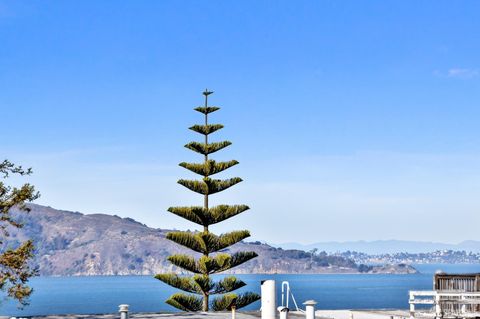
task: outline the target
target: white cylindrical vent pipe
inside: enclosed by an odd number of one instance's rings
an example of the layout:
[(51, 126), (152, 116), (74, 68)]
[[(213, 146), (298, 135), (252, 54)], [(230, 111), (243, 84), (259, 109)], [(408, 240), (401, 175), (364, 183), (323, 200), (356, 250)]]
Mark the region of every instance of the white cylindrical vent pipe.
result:
[(123, 319), (129, 319), (129, 305), (125, 304), (120, 304), (122, 305), (119, 305), (120, 318)]
[(288, 319), (288, 316), (289, 308), (282, 306), (278, 307), (277, 310), (278, 310), (280, 319)]
[(261, 319), (276, 319), (276, 299), (275, 280), (266, 280), (261, 282)]
[(315, 305), (318, 303), (313, 300), (309, 300), (303, 303), (306, 307), (305, 314), (306, 312), (306, 319), (315, 319)]

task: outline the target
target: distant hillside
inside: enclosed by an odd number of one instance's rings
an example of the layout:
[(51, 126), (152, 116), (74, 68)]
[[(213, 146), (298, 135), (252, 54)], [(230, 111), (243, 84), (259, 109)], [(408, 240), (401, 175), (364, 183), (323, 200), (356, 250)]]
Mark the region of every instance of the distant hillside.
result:
[(305, 245), (294, 243), (272, 244), (270, 245), (277, 247), (281, 247), (285, 249), (293, 249), (310, 250), (314, 248), (331, 253), (339, 252), (352, 251), (360, 252), (368, 254), (392, 254), (405, 252), (412, 253), (425, 253), (443, 250), (464, 251), (478, 253), (480, 252), (480, 241), (475, 241), (471, 240), (462, 242), (457, 244), (451, 244), (432, 242), (411, 241), (393, 240), (379, 240), (375, 241), (361, 241), (339, 242), (321, 242)]
[[(9, 245), (14, 245), (28, 238), (33, 238), (38, 251), (36, 261), (39, 266), (41, 275), (147, 275), (176, 270), (165, 258), (173, 252), (190, 252), (165, 238), (167, 230), (150, 228), (132, 219), (102, 214), (85, 215), (77, 212), (62, 211), (39, 205), (31, 205), (31, 214), (17, 214), (26, 226), (20, 231), (13, 231)], [(227, 251), (250, 250), (258, 253), (258, 257), (234, 269), (236, 273), (357, 273), (361, 272), (376, 273), (408, 273), (416, 271), (407, 265), (369, 267), (355, 264), (351, 259), (323, 254), (313, 256), (305, 251), (276, 248), (257, 242), (240, 242)]]

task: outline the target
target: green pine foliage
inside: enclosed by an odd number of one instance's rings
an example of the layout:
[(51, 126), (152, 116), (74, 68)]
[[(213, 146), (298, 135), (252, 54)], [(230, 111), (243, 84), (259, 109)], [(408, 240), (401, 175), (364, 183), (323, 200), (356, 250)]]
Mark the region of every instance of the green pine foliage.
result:
[(201, 311), (202, 309), (203, 303), (203, 299), (200, 297), (191, 294), (175, 293), (166, 300), (166, 303), (174, 307), (184, 311)]
[[(204, 156), (202, 163), (193, 163), (181, 162), (180, 166), (203, 177), (201, 180), (190, 180), (180, 179), (177, 183), (203, 196), (204, 206), (178, 207), (170, 207), (167, 211), (203, 227), (203, 231), (193, 232), (176, 231), (168, 233), (166, 238), (195, 252), (201, 254), (199, 258), (184, 254), (175, 254), (168, 257), (169, 261), (175, 266), (193, 274), (192, 276), (173, 274), (159, 274), (154, 277), (171, 286), (187, 292), (173, 294), (166, 302), (170, 305), (184, 311), (207, 311), (211, 308), (215, 311), (224, 311), (234, 308), (238, 309), (258, 300), (260, 296), (250, 292), (239, 294), (232, 292), (247, 285), (242, 281), (233, 276), (228, 276), (218, 281), (214, 281), (211, 275), (223, 272), (249, 261), (258, 255), (254, 252), (239, 252), (232, 254), (220, 252), (250, 236), (249, 230), (232, 231), (224, 234), (216, 235), (209, 231), (209, 226), (218, 223), (235, 216), (249, 209), (247, 205), (229, 205), (225, 204), (209, 207), (209, 196), (227, 189), (242, 181), (239, 177), (224, 179), (213, 179), (209, 176), (225, 171), (239, 162), (235, 160), (220, 162), (209, 159), (209, 155), (231, 145), (230, 141), (208, 142), (209, 135), (223, 128), (222, 124), (208, 124), (208, 115), (220, 109), (208, 105), (208, 96), (213, 93), (205, 90), (205, 106), (193, 109), (204, 115), (204, 124), (193, 125), (189, 129), (200, 134), (204, 137), (204, 142), (189, 142), (185, 147)], [(211, 301), (210, 295), (221, 295)]]
[(240, 295), (233, 293), (228, 293), (222, 296), (223, 297), (216, 298), (212, 304), (212, 307), (214, 311), (230, 310), (234, 307), (237, 309), (244, 307), (249, 304), (259, 299), (259, 296), (254, 293), (248, 292)]
[(232, 144), (228, 141), (221, 141), (223, 142), (207, 143), (191, 142), (185, 145), (185, 147), (194, 151), (200, 154), (202, 154), (206, 156), (213, 153), (218, 151)]
[(189, 129), (201, 134), (206, 135), (207, 135), (223, 128), (224, 126), (220, 124), (210, 124), (206, 125), (194, 125), (191, 127)]
[(207, 210), (203, 207), (199, 206), (185, 207), (172, 207), (167, 210), (174, 214), (197, 224), (204, 226), (215, 224), (223, 221), (229, 218), (239, 214), (249, 209), (249, 207), (245, 205), (218, 205)]
[(179, 164), (181, 166), (193, 172), (202, 176), (210, 176), (221, 172), (239, 163), (237, 160), (233, 160), (226, 162), (217, 162), (213, 160), (209, 160), (205, 163), (189, 163), (183, 162)]
[(20, 308), (29, 304), (29, 298), (33, 290), (28, 284), (29, 278), (37, 275), (38, 270), (32, 263), (35, 248), (31, 239), (14, 246), (10, 246), (5, 243), (10, 235), (9, 230), (13, 228), (22, 228), (23, 224), (18, 221), (11, 213), (12, 208), (16, 207), (21, 212), (27, 213), (31, 210), (26, 204), (38, 198), (39, 194), (35, 189), (33, 185), (27, 183), (20, 187), (13, 187), (4, 183), (4, 180), (12, 175), (23, 176), (27, 176), (32, 173), (31, 169), (25, 169), (12, 163), (5, 159), (0, 165), (0, 293), (5, 293), (6, 297), (17, 300)]
[(200, 194), (205, 195), (212, 195), (218, 192), (225, 190), (238, 183), (242, 181), (242, 178), (236, 177), (224, 180), (216, 179), (212, 179), (208, 177), (204, 177), (202, 181), (196, 180), (189, 180), (179, 179), (178, 183), (191, 190)]

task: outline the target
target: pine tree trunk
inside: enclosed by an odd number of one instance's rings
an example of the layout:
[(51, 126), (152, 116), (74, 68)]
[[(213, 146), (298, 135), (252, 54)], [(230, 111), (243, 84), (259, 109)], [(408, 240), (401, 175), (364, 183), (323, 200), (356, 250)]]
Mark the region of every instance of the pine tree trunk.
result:
[(210, 311), (209, 310), (209, 296), (206, 294), (204, 294), (203, 297), (203, 303), (202, 308), (204, 312)]
[[(203, 293), (203, 300), (202, 307), (204, 312), (210, 311), (209, 310), (209, 297), (207, 293)], [(209, 207), (208, 198), (208, 194), (204, 194), (204, 208), (207, 212)], [(208, 154), (205, 154), (204, 161), (205, 166), (208, 162)], [(206, 112), (205, 117), (205, 124), (207, 127), (208, 123), (208, 115)], [(206, 94), (205, 99), (205, 107), (209, 106), (208, 105), (208, 97)], [(208, 233), (209, 232), (208, 227), (208, 225), (204, 225), (204, 232)], [(208, 136), (206, 133), (205, 138), (205, 145), (208, 145)], [(203, 255), (208, 257), (208, 252)], [(206, 178), (209, 176), (203, 176)], [(207, 276), (208, 278), (208, 273)]]

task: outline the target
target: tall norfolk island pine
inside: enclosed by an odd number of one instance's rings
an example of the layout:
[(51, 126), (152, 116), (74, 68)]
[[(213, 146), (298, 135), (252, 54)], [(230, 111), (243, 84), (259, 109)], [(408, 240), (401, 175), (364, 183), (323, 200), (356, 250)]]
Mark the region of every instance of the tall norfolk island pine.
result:
[[(203, 163), (189, 163), (183, 162), (179, 165), (203, 177), (203, 180), (179, 180), (178, 183), (191, 190), (204, 196), (204, 205), (189, 207), (170, 207), (168, 211), (203, 227), (203, 231), (194, 233), (177, 231), (168, 233), (167, 238), (202, 255), (197, 259), (191, 255), (179, 254), (172, 255), (167, 258), (174, 265), (194, 274), (190, 277), (182, 276), (175, 274), (158, 274), (155, 278), (190, 294), (178, 293), (173, 294), (166, 302), (179, 309), (186, 311), (208, 311), (210, 305), (214, 311), (229, 310), (233, 308), (241, 308), (259, 299), (257, 294), (248, 292), (241, 294), (232, 293), (247, 284), (233, 276), (228, 276), (214, 283), (210, 275), (222, 272), (237, 266), (257, 256), (256, 252), (239, 252), (232, 254), (225, 253), (220, 251), (250, 236), (248, 230), (234, 231), (219, 235), (215, 235), (209, 231), (209, 226), (223, 221), (249, 209), (247, 205), (220, 205), (209, 208), (209, 196), (222, 191), (242, 181), (239, 177), (224, 180), (211, 178), (212, 175), (219, 173), (237, 164), (236, 160), (225, 162), (219, 162), (209, 159), (209, 155), (230, 145), (229, 141), (215, 142), (209, 142), (209, 135), (222, 128), (222, 124), (208, 124), (208, 115), (218, 110), (218, 107), (208, 106), (208, 96), (213, 93), (206, 90), (203, 94), (205, 98), (205, 106), (194, 109), (203, 114), (205, 121), (203, 125), (193, 125), (190, 129), (204, 136), (204, 143), (190, 142), (185, 147), (205, 156)], [(222, 294), (211, 301), (209, 297), (217, 294)]]

